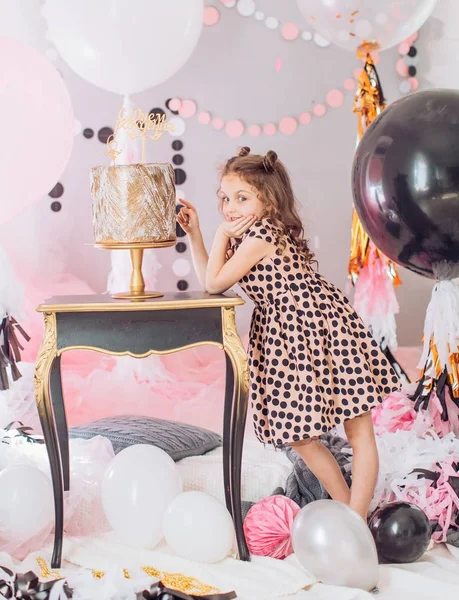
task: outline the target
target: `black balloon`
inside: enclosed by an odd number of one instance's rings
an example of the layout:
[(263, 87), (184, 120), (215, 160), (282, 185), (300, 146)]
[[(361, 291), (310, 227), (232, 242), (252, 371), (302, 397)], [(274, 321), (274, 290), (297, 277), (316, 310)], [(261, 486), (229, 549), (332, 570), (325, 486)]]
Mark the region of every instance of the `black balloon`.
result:
[(384, 563), (412, 563), (422, 556), (427, 549), (431, 538), (431, 526), (428, 518), (420, 508), (412, 504), (404, 502), (395, 502), (383, 506), (375, 511), (371, 517), (369, 527), (374, 538), (378, 554), (379, 562)]
[(397, 101), (384, 110), (366, 131), (356, 151), (353, 167), (353, 191), (355, 207), (363, 226), (376, 246), (393, 261), (419, 274), (436, 279), (451, 279), (459, 276), (459, 91), (439, 89), (416, 93)]

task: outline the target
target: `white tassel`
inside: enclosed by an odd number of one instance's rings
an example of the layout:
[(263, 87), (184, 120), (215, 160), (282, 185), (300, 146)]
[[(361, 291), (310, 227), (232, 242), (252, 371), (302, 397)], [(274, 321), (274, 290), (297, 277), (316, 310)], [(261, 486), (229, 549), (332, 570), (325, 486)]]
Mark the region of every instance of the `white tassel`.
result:
[[(427, 309), (424, 327), (424, 343), (422, 356), (418, 365), (419, 368), (423, 368), (426, 363), (430, 350), (431, 341), (434, 340), (438, 355), (442, 371), (449, 363), (449, 358), (451, 354), (459, 352), (459, 285), (450, 280), (445, 280), (437, 283), (434, 287), (431, 299)], [(426, 374), (435, 377), (435, 372)]]
[(380, 465), (378, 481), (370, 508), (372, 510), (382, 503), (393, 493), (398, 497), (400, 496), (400, 488), (405, 485), (411, 487), (416, 486), (421, 487), (425, 486), (425, 480), (420, 480), (418, 484), (417, 474), (412, 474), (413, 470), (417, 468), (432, 470), (437, 462), (441, 462), (452, 454), (459, 455), (459, 439), (452, 433), (440, 439), (432, 430), (423, 438), (418, 437), (416, 430), (406, 431), (400, 430), (394, 433), (386, 433), (376, 438), (378, 448)]

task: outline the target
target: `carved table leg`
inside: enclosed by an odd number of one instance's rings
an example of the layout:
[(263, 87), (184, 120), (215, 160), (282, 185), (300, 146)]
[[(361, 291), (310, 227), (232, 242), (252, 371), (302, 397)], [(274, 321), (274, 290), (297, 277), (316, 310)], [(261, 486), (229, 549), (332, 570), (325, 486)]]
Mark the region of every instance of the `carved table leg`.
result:
[(34, 378), (34, 389), (37, 406), (49, 459), (53, 486), (55, 511), (55, 535), (54, 546), (51, 564), (52, 568), (59, 568), (61, 563), (63, 535), (63, 481), (60, 452), (50, 393), (50, 376), (54, 361), (57, 359), (56, 328), (56, 317), (54, 313), (44, 313), (45, 329), (44, 338), (37, 359)]
[(234, 390), (231, 414), (229, 417), (229, 396), (228, 392), (225, 401), (225, 420), (229, 418), (229, 434), (225, 440), (223, 449), (224, 457), (224, 464), (229, 466), (229, 481), (232, 512), (236, 533), (239, 555), (240, 560), (251, 560), (244, 534), (243, 527), (241, 499), (241, 472), (243, 445), (248, 404), (248, 390), (249, 372), (246, 354), (236, 329), (234, 308), (222, 308), (224, 349), (229, 359), (228, 366), (232, 368), (234, 380)]
[(61, 372), (61, 356), (59, 355), (53, 362), (50, 374), (50, 390), (55, 423), (59, 444), (63, 475), (64, 491), (69, 491), (70, 487), (70, 483), (69, 444), (69, 435), (62, 389)]

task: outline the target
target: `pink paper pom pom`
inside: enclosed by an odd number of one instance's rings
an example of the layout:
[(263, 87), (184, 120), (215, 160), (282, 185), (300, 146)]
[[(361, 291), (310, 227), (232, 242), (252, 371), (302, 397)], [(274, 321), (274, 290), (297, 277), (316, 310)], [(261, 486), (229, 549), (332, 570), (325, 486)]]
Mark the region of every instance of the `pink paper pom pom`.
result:
[(294, 501), (281, 495), (275, 495), (264, 499), (255, 504), (249, 511), (244, 522), (244, 531), (250, 552), (254, 555), (283, 559), (293, 553), (291, 538), (291, 530), (294, 520), (301, 508)]

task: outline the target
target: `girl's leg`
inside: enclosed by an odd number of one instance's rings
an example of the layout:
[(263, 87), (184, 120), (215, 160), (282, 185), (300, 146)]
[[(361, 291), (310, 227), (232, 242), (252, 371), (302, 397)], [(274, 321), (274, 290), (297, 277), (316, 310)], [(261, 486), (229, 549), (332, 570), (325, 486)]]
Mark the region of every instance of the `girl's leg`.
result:
[(350, 503), (350, 507), (362, 516), (366, 522), (369, 508), (374, 492), (376, 486), (379, 468), (379, 460), (372, 420), (370, 411), (360, 416), (344, 422), (345, 431), (349, 442), (353, 450), (352, 473), (352, 482)]
[(291, 444), (293, 448), (302, 458), (308, 467), (321, 483), (333, 500), (339, 501), (348, 505), (351, 497), (351, 493), (339, 466), (331, 452), (317, 439), (313, 438), (305, 441)]

